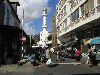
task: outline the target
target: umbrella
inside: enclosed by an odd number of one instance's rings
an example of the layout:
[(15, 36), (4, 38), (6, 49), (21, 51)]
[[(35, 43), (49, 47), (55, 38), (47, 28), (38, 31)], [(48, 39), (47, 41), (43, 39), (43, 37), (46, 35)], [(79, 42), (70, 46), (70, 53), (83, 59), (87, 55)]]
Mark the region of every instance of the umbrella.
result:
[(84, 43), (85, 45), (90, 44), (100, 44), (100, 37), (96, 37), (96, 38), (91, 39)]

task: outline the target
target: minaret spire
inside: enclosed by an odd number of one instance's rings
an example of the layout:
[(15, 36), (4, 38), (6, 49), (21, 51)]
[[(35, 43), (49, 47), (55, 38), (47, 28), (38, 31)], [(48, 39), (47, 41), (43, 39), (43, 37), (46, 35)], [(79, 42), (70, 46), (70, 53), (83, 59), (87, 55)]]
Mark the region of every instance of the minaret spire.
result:
[(46, 7), (43, 11), (43, 23), (42, 27), (43, 29), (41, 33), (40, 31), (40, 39), (39, 44), (42, 46), (46, 46), (48, 43), (48, 36), (47, 25), (46, 20), (47, 14), (47, 10)]
[(47, 10), (48, 9), (44, 8), (43, 13), (43, 25), (42, 26), (43, 30), (47, 30), (47, 25), (46, 20), (47, 14)]

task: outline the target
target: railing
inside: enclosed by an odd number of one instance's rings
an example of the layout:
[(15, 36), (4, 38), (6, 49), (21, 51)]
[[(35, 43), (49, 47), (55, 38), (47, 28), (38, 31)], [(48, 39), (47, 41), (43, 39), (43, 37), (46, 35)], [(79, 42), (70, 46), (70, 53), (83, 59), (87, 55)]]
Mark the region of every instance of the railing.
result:
[[(69, 22), (71, 23), (67, 26), (71, 27), (75, 25), (84, 20), (90, 17), (91, 15), (92, 17), (95, 13), (95, 8), (91, 10), (76, 20), (72, 22)], [(98, 8), (100, 9), (100, 7)], [(100, 11), (100, 10), (99, 10), (99, 11)]]
[[(82, 21), (87, 19), (92, 16), (100, 12), (100, 5), (99, 5), (95, 8), (94, 8), (82, 16), (76, 20), (72, 22), (72, 20), (69, 25), (67, 25), (64, 29), (65, 32), (72, 27), (76, 25), (80, 22), (82, 22)], [(58, 34), (63, 32), (63, 28), (62, 31), (61, 31), (57, 34), (61, 35), (60, 34)]]

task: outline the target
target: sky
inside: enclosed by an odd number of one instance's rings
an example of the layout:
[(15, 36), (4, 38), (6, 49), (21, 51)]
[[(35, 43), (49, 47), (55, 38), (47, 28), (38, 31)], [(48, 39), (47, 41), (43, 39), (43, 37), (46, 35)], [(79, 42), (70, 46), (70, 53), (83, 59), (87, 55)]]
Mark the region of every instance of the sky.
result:
[[(23, 13), (22, 15), (22, 13), (24, 8), (24, 23), (23, 28), (25, 32), (29, 35), (38, 34), (39, 33), (42, 31), (42, 21), (43, 23), (42, 18), (43, 9), (46, 7), (48, 9), (47, 22), (47, 27), (48, 25), (47, 30), (50, 31), (52, 30), (52, 18), (54, 15), (56, 11), (56, 4), (57, 4), (59, 0), (19, 0), (20, 6), (19, 8), (18, 6), (18, 15), (21, 20), (22, 18)], [(30, 28), (31, 28), (31, 34), (30, 33)], [(31, 27), (33, 27), (34, 25), (34, 28), (32, 28)]]

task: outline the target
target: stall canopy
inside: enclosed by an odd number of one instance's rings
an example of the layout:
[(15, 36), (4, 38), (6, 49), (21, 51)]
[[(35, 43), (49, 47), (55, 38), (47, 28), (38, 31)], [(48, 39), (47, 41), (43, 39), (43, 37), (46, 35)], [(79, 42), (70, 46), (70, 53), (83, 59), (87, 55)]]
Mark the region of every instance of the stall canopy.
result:
[(97, 38), (93, 38), (89, 40), (84, 43), (85, 45), (90, 44), (94, 44), (94, 45), (98, 44), (99, 46), (100, 42), (100, 37), (95, 37)]

